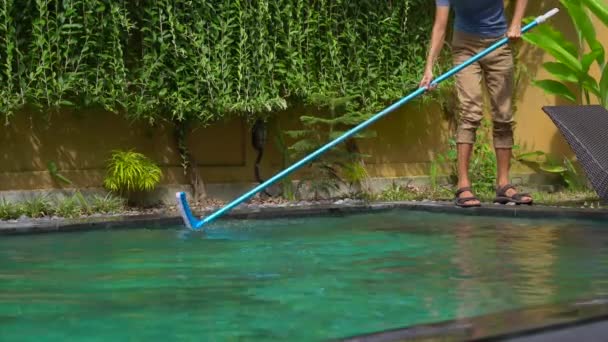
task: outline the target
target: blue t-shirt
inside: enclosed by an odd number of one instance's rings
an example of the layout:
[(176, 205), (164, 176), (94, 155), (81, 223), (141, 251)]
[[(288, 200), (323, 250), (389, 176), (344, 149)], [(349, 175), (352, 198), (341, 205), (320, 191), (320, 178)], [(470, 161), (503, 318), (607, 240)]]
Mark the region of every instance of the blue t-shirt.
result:
[(437, 6), (449, 6), (454, 9), (455, 15), (455, 29), (465, 32), (486, 37), (496, 37), (504, 35), (507, 30), (507, 24), (504, 11), (504, 5), (503, 0), (436, 0)]

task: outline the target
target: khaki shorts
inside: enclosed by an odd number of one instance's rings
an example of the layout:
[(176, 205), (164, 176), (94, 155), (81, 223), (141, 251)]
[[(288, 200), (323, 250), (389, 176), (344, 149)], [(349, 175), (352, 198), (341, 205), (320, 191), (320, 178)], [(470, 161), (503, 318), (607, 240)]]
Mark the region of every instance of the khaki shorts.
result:
[[(512, 94), (514, 86), (514, 63), (510, 44), (506, 44), (465, 68), (455, 75), (456, 86), (459, 102), (458, 108), (459, 120), (456, 139), (457, 143), (474, 144), (476, 140), (476, 133), (483, 116), (483, 96), (482, 87), (484, 83), (489, 96), (492, 113), (493, 129), (493, 142), (495, 148), (510, 148), (514, 145), (513, 132), (514, 123), (512, 108)], [(453, 56), (454, 65), (459, 65), (496, 42), (497, 38), (489, 38), (479, 37), (460, 32), (455, 32), (452, 40)]]

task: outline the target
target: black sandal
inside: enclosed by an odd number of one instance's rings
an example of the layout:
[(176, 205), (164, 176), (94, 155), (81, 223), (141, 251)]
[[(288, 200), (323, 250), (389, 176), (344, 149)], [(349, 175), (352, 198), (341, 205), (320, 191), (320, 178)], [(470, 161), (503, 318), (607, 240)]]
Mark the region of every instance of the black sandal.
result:
[(506, 194), (507, 190), (512, 189), (516, 190), (514, 186), (510, 184), (506, 184), (506, 185), (502, 187), (498, 187), (496, 191), (496, 197), (494, 203), (506, 204), (510, 203), (514, 203), (518, 205), (522, 204), (531, 205), (533, 202), (533, 200), (525, 201), (521, 199), (524, 197), (531, 197), (530, 193), (517, 193), (512, 196), (507, 196)]
[[(459, 189), (458, 189), (455, 194), (455, 204), (460, 207), (466, 208), (473, 207), (478, 207), (482, 206), (478, 198), (474, 196), (468, 197), (460, 197), (458, 196), (464, 192), (468, 191), (472, 192), (471, 188), (469, 187), (464, 187)], [(472, 204), (467, 204), (465, 203), (469, 201), (477, 201), (480, 203)]]

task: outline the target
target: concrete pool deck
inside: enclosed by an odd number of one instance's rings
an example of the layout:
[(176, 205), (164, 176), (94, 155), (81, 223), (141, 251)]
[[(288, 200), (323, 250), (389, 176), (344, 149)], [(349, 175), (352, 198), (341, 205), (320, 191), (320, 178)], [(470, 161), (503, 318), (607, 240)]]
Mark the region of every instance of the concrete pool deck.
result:
[[(392, 210), (407, 210), (480, 216), (526, 218), (576, 219), (600, 221), (608, 223), (608, 207), (598, 208), (581, 208), (537, 205), (525, 206), (485, 204), (481, 207), (473, 208), (460, 208), (449, 202), (420, 201), (380, 202), (369, 203), (353, 201), (340, 201), (330, 204), (280, 205), (261, 206), (255, 205), (246, 205), (238, 207), (218, 219), (266, 219), (311, 216), (341, 215)], [(52, 218), (42, 218), (36, 219), (26, 218), (8, 221), (0, 221), (0, 235), (8, 235), (75, 231), (81, 231), (97, 229), (121, 229), (141, 227), (152, 228), (159, 228), (171, 226), (179, 226), (183, 224), (177, 211), (170, 211), (165, 213), (155, 214), (94, 216), (74, 219)], [(213, 210), (195, 211), (196, 216), (209, 215)]]

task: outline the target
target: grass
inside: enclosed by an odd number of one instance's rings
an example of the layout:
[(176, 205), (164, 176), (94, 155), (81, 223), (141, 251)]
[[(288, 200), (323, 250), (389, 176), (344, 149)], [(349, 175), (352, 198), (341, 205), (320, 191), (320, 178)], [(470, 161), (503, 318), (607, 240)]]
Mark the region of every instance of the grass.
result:
[(54, 212), (53, 204), (47, 196), (35, 196), (17, 204), (17, 207), (21, 209), (21, 214), (33, 218), (38, 218), (46, 216), (51, 216)]
[[(124, 212), (128, 209), (125, 200), (109, 193), (105, 196), (97, 195), (86, 197), (79, 192), (77, 192), (71, 196), (60, 199), (47, 196), (36, 196), (20, 202), (10, 202), (0, 198), (0, 220), (14, 220), (23, 216), (31, 218), (37, 218), (54, 216), (64, 218), (75, 218), (98, 214), (103, 215), (110, 215)], [(454, 194), (452, 188), (443, 186), (432, 188), (428, 187), (404, 186), (393, 184), (377, 194), (366, 193), (357, 195), (356, 198), (371, 202), (427, 201), (443, 201), (452, 202)], [(595, 208), (608, 208), (608, 203), (604, 202), (592, 190), (565, 190), (553, 192), (543, 191), (530, 191), (536, 204), (560, 207)], [(491, 203), (494, 197), (493, 193), (475, 192), (482, 202)]]
[(0, 219), (10, 220), (19, 218), (20, 217), (22, 212), (21, 207), (14, 203), (8, 202), (4, 199), (3, 198), (1, 202), (0, 200)]
[(10, 202), (5, 199), (0, 200), (0, 220), (14, 220), (24, 216), (30, 218), (38, 218), (54, 216), (64, 218), (75, 218), (95, 214), (114, 214), (122, 212), (126, 208), (125, 202), (122, 198), (107, 194), (106, 196), (94, 195), (88, 198), (78, 192), (71, 196), (63, 198), (52, 198), (46, 195), (36, 196), (20, 201), (14, 202)]
[(362, 197), (369, 201), (410, 201), (433, 200), (448, 200), (452, 198), (452, 192), (450, 189), (443, 187), (439, 187), (435, 189), (411, 186), (412, 185), (402, 186), (393, 183), (388, 188), (377, 194), (367, 194)]
[(54, 208), (54, 212), (56, 216), (67, 218), (74, 218), (79, 217), (85, 213), (85, 208), (80, 204), (79, 199), (75, 196), (65, 198), (65, 199), (57, 202)]
[(123, 210), (126, 207), (125, 200), (119, 197), (114, 196), (110, 194), (105, 195), (107, 196), (94, 195), (90, 202), (90, 209), (92, 213), (111, 214), (119, 212)]
[[(608, 203), (602, 201), (595, 192), (589, 189), (577, 190), (572, 190), (566, 189), (559, 191), (552, 192), (535, 190), (529, 191), (523, 189), (519, 191), (528, 191), (534, 199), (535, 203), (541, 205), (575, 207), (604, 208), (608, 208)], [(454, 197), (454, 190), (449, 187), (438, 187), (434, 189), (427, 187), (401, 186), (393, 184), (378, 194), (374, 195), (367, 195), (363, 198), (370, 201), (420, 201), (424, 200), (439, 201), (452, 201)], [(476, 191), (477, 197), (483, 202), (488, 203), (493, 201), (495, 194), (492, 192)]]
[(536, 202), (548, 205), (563, 206), (592, 207), (601, 208), (601, 207), (608, 208), (608, 203), (602, 201), (594, 191), (588, 190), (564, 190), (566, 191), (554, 192), (534, 192), (530, 193), (534, 196)]

